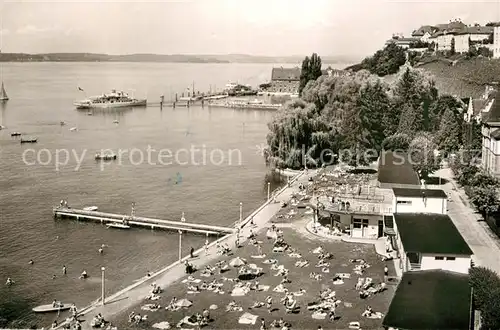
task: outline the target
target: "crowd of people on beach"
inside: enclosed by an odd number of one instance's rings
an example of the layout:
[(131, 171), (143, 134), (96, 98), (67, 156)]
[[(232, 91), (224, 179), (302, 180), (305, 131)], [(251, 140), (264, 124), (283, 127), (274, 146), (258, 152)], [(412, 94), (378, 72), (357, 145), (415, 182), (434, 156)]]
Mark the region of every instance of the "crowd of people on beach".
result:
[[(318, 270), (310, 273), (310, 278), (314, 280), (320, 280), (330, 272), (330, 260), (335, 257), (321, 246), (310, 252), (317, 255), (317, 261), (308, 260), (285, 239), (283, 232), (273, 225), (266, 231), (266, 238), (273, 241), (271, 252), (263, 251), (262, 243), (251, 227), (248, 237), (248, 246), (258, 252), (251, 257), (257, 260), (261, 259), (263, 265), (268, 265), (271, 272), (275, 270), (275, 275), (281, 278), (280, 283), (271, 292), (282, 293), (282, 297), (277, 300), (271, 295), (267, 294), (263, 300), (255, 302), (247, 308), (251, 311), (265, 308), (270, 316), (282, 306), (286, 314), (297, 313), (304, 309), (310, 311), (313, 319), (327, 319), (333, 323), (340, 317), (337, 312), (342, 302), (336, 295), (336, 291), (329, 287), (325, 288), (319, 292), (318, 300), (309, 303), (305, 306), (301, 306), (297, 298), (306, 295), (306, 290), (299, 288), (295, 291), (289, 290), (289, 286), (292, 282), (289, 278), (289, 270), (279, 263), (279, 259), (266, 259), (266, 252), (296, 258), (295, 267), (302, 268), (314, 265)], [(209, 291), (215, 294), (224, 294), (229, 293), (234, 297), (243, 296), (252, 291), (257, 292), (265, 292), (269, 290), (269, 286), (261, 284), (258, 278), (264, 273), (262, 268), (239, 257), (235, 257), (232, 261), (221, 260), (212, 265), (207, 265), (200, 269), (199, 275), (201, 279), (193, 276), (198, 270), (189, 260), (185, 260), (185, 270), (188, 277), (181, 281), (186, 284), (186, 295), (193, 295), (205, 291)], [(202, 327), (214, 321), (211, 317), (209, 310), (219, 308), (215, 305), (211, 305), (209, 309), (204, 309), (186, 316), (177, 323), (176, 327)], [(385, 282), (375, 284), (371, 278), (360, 278), (355, 287), (359, 292), (362, 299), (385, 290)], [(276, 329), (288, 330), (292, 327), (291, 323), (282, 318), (267, 321), (265, 317), (260, 317), (260, 330), (268, 329), (269, 326)], [(176, 311), (188, 308), (193, 304), (189, 299), (178, 299), (174, 297), (164, 309), (171, 311)], [(361, 276), (372, 266), (362, 259), (350, 259), (353, 266), (353, 274)], [(244, 306), (240, 305), (237, 300), (233, 299), (225, 307), (226, 313), (244, 312)], [(259, 317), (246, 311), (239, 319), (239, 324), (255, 324)], [(342, 285), (346, 279), (351, 277), (352, 273), (337, 273), (331, 276), (333, 285)], [(366, 306), (365, 311), (359, 316), (369, 318), (381, 318), (384, 314), (373, 311), (372, 306)], [(222, 256), (232, 255), (232, 251), (227, 244), (216, 243), (217, 253)], [(129, 322), (136, 324), (147, 320), (147, 315), (142, 316), (134, 313), (129, 316)], [(142, 306), (142, 310), (153, 311), (162, 309), (158, 304), (148, 304)], [(152, 326), (167, 330), (173, 325), (166, 321)], [(360, 329), (360, 321), (349, 322), (349, 327), (353, 329)], [(238, 269), (235, 277), (226, 277), (224, 273), (229, 272), (234, 268)], [(158, 295), (161, 291), (153, 292), (145, 298), (149, 300), (155, 296), (160, 299)], [(210, 281), (202, 279), (211, 277), (217, 275), (221, 276)], [(387, 265), (384, 269), (384, 279), (386, 279), (388, 271)], [(226, 283), (232, 284), (232, 289), (225, 289)], [(353, 305), (344, 301), (345, 308)]]

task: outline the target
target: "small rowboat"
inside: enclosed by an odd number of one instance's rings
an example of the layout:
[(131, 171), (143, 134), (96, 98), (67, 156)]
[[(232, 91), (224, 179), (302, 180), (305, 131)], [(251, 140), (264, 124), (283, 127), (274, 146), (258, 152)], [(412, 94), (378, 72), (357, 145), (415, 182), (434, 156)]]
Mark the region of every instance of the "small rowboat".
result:
[(72, 304), (63, 304), (59, 306), (61, 307), (54, 307), (53, 304), (48, 304), (44, 305), (41, 305), (36, 307), (32, 309), (33, 312), (40, 313), (44, 313), (61, 311), (70, 309), (71, 305)]
[(83, 210), (86, 211), (97, 211), (98, 209), (98, 207), (96, 206), (87, 206), (89, 207), (84, 207)]
[(19, 132), (15, 132), (11, 133), (11, 135), (12, 137), (21, 136), (21, 133)]
[(130, 229), (130, 226), (122, 224), (117, 223), (113, 223), (111, 224), (107, 224), (108, 229), (109, 228), (126, 229)]
[(25, 139), (21, 139), (21, 144), (26, 143), (37, 143), (37, 138), (29, 138)]

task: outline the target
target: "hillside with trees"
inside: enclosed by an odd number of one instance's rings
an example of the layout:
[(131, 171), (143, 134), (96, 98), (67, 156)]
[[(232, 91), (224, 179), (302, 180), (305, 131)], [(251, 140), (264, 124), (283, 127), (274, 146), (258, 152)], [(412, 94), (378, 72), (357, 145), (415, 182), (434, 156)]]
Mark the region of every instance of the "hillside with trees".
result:
[[(376, 159), (382, 150), (406, 150), (412, 154), (412, 160), (416, 161), (414, 167), (423, 179), (439, 168), (440, 158), (434, 155), (434, 150), (441, 150), (447, 155), (458, 151), (463, 147), (466, 140), (463, 112), (466, 107), (462, 100), (446, 94), (439, 93), (434, 81), (425, 71), (404, 65), (390, 84), (377, 75), (364, 70), (342, 76), (320, 76), (316, 79), (309, 78), (301, 92), (301, 98), (286, 104), (269, 124), (268, 147), (265, 160), (269, 165), (280, 168), (302, 168), (306, 163), (308, 167), (317, 167), (342, 161), (354, 165), (364, 165)], [(480, 130), (474, 129), (474, 140), (479, 140)], [(305, 78), (308, 74), (303, 72)]]

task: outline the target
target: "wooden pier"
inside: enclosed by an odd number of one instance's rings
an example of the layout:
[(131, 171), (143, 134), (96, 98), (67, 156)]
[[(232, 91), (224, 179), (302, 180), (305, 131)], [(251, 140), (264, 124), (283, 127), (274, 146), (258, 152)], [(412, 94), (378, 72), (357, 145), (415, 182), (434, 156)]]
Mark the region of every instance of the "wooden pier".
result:
[(62, 207), (60, 206), (53, 209), (54, 218), (72, 218), (78, 220), (100, 222), (104, 224), (123, 224), (124, 220), (126, 221), (127, 225), (155, 229), (160, 229), (193, 233), (199, 234), (214, 235), (228, 234), (235, 232), (234, 228), (218, 226), (199, 224), (181, 221), (175, 221), (158, 219), (136, 216), (108, 213), (97, 211), (89, 211), (81, 209), (75, 209), (68, 207)]

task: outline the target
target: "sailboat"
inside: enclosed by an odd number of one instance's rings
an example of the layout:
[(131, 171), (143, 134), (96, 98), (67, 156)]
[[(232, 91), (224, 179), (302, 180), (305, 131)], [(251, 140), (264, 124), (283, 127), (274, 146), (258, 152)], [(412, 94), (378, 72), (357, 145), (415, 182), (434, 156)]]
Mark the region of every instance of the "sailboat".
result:
[(5, 101), (9, 100), (9, 98), (5, 90), (4, 84), (2, 80), (2, 82), (0, 92), (0, 101)]

